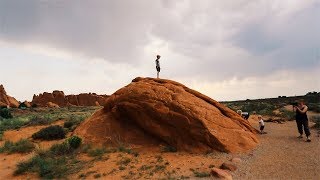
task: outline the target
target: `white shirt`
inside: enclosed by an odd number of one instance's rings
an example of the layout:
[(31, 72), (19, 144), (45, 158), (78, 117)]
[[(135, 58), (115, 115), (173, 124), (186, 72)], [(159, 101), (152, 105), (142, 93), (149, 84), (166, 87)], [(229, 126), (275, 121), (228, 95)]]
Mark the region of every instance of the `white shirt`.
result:
[(248, 115), (250, 113), (246, 112), (241, 112), (241, 115)]
[(264, 122), (262, 118), (260, 121), (259, 119), (259, 124), (260, 126), (264, 126)]

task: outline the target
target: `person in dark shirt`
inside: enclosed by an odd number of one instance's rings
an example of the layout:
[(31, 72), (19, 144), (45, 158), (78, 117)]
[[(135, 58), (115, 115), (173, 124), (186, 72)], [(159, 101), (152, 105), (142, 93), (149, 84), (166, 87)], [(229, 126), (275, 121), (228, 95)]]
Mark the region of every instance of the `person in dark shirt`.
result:
[(156, 64), (157, 76), (157, 78), (159, 78), (160, 68), (160, 64), (159, 60), (161, 56), (159, 55), (157, 55), (157, 59), (155, 60)]
[(303, 130), (306, 135), (307, 139), (307, 142), (311, 142), (310, 136), (311, 134), (309, 129), (307, 113), (308, 109), (309, 108), (305, 105), (303, 100), (300, 100), (299, 104), (298, 102), (298, 106), (294, 106), (294, 110), (296, 111), (296, 120), (298, 131), (300, 134), (301, 135), (297, 137), (299, 138), (303, 138)]

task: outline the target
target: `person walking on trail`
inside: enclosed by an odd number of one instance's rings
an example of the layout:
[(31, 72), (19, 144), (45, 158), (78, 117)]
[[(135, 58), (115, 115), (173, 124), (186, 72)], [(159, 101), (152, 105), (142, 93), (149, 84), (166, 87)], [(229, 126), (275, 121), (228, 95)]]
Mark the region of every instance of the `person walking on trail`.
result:
[(155, 60), (156, 64), (157, 76), (157, 78), (159, 78), (160, 68), (160, 61), (159, 60), (161, 56), (159, 55), (157, 55), (157, 59)]
[(301, 135), (297, 137), (299, 138), (303, 138), (303, 130), (306, 135), (307, 139), (307, 142), (311, 142), (310, 136), (311, 134), (309, 129), (307, 113), (308, 107), (305, 105), (303, 100), (299, 100), (301, 101), (298, 104), (298, 106), (294, 106), (294, 108), (296, 112), (296, 121), (298, 130), (300, 134)]

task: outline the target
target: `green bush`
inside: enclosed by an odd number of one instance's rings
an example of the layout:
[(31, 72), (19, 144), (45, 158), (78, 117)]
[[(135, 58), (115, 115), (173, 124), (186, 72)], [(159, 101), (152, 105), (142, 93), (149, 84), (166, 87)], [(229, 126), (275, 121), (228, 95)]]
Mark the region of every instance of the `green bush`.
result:
[(51, 157), (49, 157), (37, 155), (28, 161), (19, 163), (16, 170), (15, 169), (14, 175), (18, 175), (22, 174), (26, 172), (36, 172), (40, 175), (39, 176), (45, 179), (61, 178), (65, 177), (69, 170), (71, 169), (67, 166), (69, 165), (68, 159), (64, 157), (55, 157), (57, 158)]
[(165, 152), (177, 152), (177, 149), (175, 147), (171, 146), (166, 146), (162, 147), (162, 150), (160, 151)]
[(51, 126), (44, 128), (37, 132), (32, 135), (33, 140), (34, 139), (49, 140), (51, 140), (61, 139), (65, 138), (65, 134), (66, 134), (64, 130), (61, 126), (55, 125), (53, 126)]
[(73, 150), (70, 146), (68, 142), (64, 142), (60, 144), (54, 144), (50, 149), (50, 153), (54, 154), (55, 155), (60, 155), (58, 156), (70, 154), (74, 151)]
[(23, 102), (21, 103), (20, 104), (18, 108), (21, 109), (26, 109), (27, 107), (25, 103)]
[(197, 177), (202, 178), (206, 177), (210, 177), (210, 173), (206, 172), (199, 172), (195, 171), (193, 172), (196, 178)]
[(68, 129), (72, 127), (74, 124), (72, 121), (68, 121), (64, 122), (64, 128), (68, 128)]
[(69, 144), (71, 148), (76, 149), (79, 147), (80, 147), (82, 140), (80, 137), (76, 136), (73, 136), (69, 138), (68, 141)]
[(308, 106), (308, 110), (310, 111), (314, 111), (315, 112), (320, 113), (320, 103), (319, 102), (317, 103), (310, 103), (306, 106)]
[(286, 110), (287, 109), (282, 109), (280, 110), (281, 114), (280, 117), (281, 115), (281, 117), (286, 119), (287, 120), (294, 120), (295, 118), (295, 112)]
[(13, 117), (9, 109), (5, 108), (1, 109), (0, 110), (0, 116), (3, 118), (8, 119), (13, 118)]
[(72, 155), (75, 151), (74, 149), (70, 147), (70, 146), (67, 140), (62, 143), (53, 145), (49, 150), (43, 151), (38, 151), (36, 155), (32, 158), (26, 161), (22, 162), (17, 165), (17, 169), (15, 170), (14, 175), (19, 175), (28, 172), (34, 172), (38, 174), (41, 178), (46, 179), (58, 179), (65, 178), (68, 174), (79, 171), (82, 165), (82, 162), (76, 159), (76, 156)]
[(318, 129), (320, 129), (320, 115), (316, 115), (311, 117), (311, 122), (312, 120), (315, 124), (314, 127)]
[(37, 116), (33, 116), (33, 118), (32, 116), (28, 122), (26, 122), (26, 125), (30, 126), (41, 125), (46, 125), (51, 123), (51, 120), (49, 119)]
[(6, 119), (2, 119), (2, 121), (0, 116), (0, 135), (3, 134), (4, 131), (12, 129), (17, 129), (24, 125), (26, 123), (20, 118), (16, 118)]
[(101, 157), (106, 153), (106, 149), (104, 148), (98, 148), (96, 149), (91, 149), (88, 151), (88, 155), (92, 157)]
[(72, 131), (86, 118), (88, 117), (87, 115), (83, 115), (79, 114), (76, 115), (72, 114), (71, 116), (67, 117), (66, 116), (66, 121), (65, 121), (63, 126), (69, 130)]
[(22, 139), (17, 142), (14, 143), (10, 141), (6, 141), (2, 148), (1, 146), (0, 148), (0, 152), (5, 152), (10, 154), (13, 153), (27, 153), (33, 151), (35, 149), (35, 145), (33, 143), (26, 139)]

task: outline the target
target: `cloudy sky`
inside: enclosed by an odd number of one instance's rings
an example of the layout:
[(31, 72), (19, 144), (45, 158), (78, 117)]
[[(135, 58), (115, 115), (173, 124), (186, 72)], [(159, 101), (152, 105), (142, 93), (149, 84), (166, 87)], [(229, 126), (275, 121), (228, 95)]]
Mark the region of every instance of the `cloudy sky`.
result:
[(31, 100), (33, 95), (46, 91), (62, 90), (67, 94), (75, 94), (83, 92), (95, 92), (101, 94), (110, 94), (127, 84), (137, 76), (154, 77), (156, 73), (154, 60), (157, 54), (161, 55), (161, 77), (178, 81), (217, 100), (229, 100), (274, 97), (281, 95), (300, 95), (312, 91), (320, 91), (320, 0), (158, 0), (31, 0), (0, 0), (0, 84), (4, 84), (8, 93), (20, 100)]

